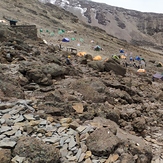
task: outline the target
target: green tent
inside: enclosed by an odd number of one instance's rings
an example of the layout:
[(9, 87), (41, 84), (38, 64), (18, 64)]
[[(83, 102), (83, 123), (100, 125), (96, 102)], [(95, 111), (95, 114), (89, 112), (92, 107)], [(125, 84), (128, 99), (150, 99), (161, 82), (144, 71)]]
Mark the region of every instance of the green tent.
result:
[(77, 40), (75, 38), (71, 38), (72, 42), (73, 41)]
[(43, 32), (43, 29), (40, 29), (40, 32)]
[(81, 38), (80, 37), (80, 42), (83, 42), (85, 40)]
[(94, 48), (95, 51), (100, 51), (101, 49), (102, 48), (98, 45), (97, 44)]
[(116, 55), (113, 55), (112, 58), (114, 59), (118, 59), (120, 58)]
[(54, 36), (54, 32), (51, 32), (50, 35), (51, 37)]

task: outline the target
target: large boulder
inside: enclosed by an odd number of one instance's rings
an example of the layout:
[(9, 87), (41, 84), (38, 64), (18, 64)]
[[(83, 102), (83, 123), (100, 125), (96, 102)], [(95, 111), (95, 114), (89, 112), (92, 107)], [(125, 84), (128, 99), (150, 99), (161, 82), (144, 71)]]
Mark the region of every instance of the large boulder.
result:
[(100, 128), (96, 130), (92, 133), (90, 135), (87, 139), (86, 142), (86, 144), (88, 148), (94, 155), (99, 156), (109, 156), (112, 152), (113, 154), (115, 150), (118, 146), (120, 142), (120, 140), (111, 132), (109, 128)]
[(53, 77), (51, 78), (55, 78), (55, 77), (64, 75), (66, 73), (66, 69), (61, 66), (57, 65), (59, 64), (53, 63), (48, 63), (50, 64), (43, 65), (41, 68), (42, 72), (44, 72), (45, 74), (49, 74)]
[(105, 67), (103, 62), (101, 61), (90, 61), (89, 63), (88, 61), (88, 66), (94, 69), (95, 70), (97, 70), (101, 72), (104, 71), (104, 67)]
[(5, 78), (0, 78), (4, 80), (0, 80), (0, 89), (6, 97), (13, 97), (21, 99), (24, 99), (25, 97), (24, 93), (19, 84), (13, 81), (11, 81), (6, 78), (4, 79)]
[(98, 78), (89, 78), (87, 79), (83, 79), (77, 80), (71, 83), (72, 90), (73, 89), (77, 91), (82, 94), (84, 100), (88, 100), (89, 101), (91, 100), (92, 102), (99, 103), (103, 102), (107, 99), (106, 98), (105, 94), (102, 94), (103, 90), (104, 92), (105, 86), (102, 82), (100, 82)]
[(115, 74), (123, 76), (125, 76), (126, 72), (126, 69), (119, 64), (117, 63), (119, 62), (114, 61), (116, 60), (110, 59), (108, 60), (104, 63), (105, 69), (105, 71), (109, 71), (108, 72), (112, 70), (113, 72), (114, 70)]
[(54, 145), (46, 144), (43, 142), (35, 138), (33, 138), (23, 137), (19, 139), (16, 146), (15, 147), (13, 151), (13, 155), (15, 156), (17, 155), (21, 157), (25, 157), (28, 162), (33, 163), (58, 163), (59, 161), (60, 154), (59, 151)]

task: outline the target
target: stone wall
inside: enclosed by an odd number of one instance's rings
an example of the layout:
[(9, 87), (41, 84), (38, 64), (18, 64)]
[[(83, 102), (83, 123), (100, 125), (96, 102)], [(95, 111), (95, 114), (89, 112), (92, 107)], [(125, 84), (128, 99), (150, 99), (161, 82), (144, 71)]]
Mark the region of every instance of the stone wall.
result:
[(20, 33), (23, 34), (22, 37), (22, 39), (26, 38), (35, 40), (35, 39), (39, 38), (37, 36), (37, 30), (36, 25), (17, 25), (15, 26), (11, 26), (14, 32), (20, 36)]

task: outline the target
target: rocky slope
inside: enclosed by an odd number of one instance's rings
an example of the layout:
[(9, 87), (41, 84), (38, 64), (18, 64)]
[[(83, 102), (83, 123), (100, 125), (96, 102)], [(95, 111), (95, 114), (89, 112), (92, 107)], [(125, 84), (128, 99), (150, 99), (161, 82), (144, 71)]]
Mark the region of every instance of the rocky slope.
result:
[[(53, 6), (43, 4), (33, 0), (29, 1), (24, 5), (20, 1), (14, 2), (6, 0), (0, 4), (4, 16), (13, 17), (19, 20), (18, 24), (35, 24), (38, 29), (38, 34), (39, 38), (28, 38), (23, 33), (15, 31), (15, 28), (7, 25), (0, 24), (0, 83), (0, 93), (1, 97), (0, 110), (0, 162), (5, 163), (14, 163), (18, 162), (27, 163), (52, 163), (50, 162), (75, 163), (79, 162), (86, 163), (109, 163), (113, 162), (120, 163), (128, 162), (137, 163), (155, 163), (163, 161), (162, 120), (162, 104), (163, 100), (162, 91), (162, 83), (159, 81), (152, 82), (152, 74), (158, 71), (162, 73), (162, 67), (156, 67), (156, 64), (163, 58), (159, 54), (144, 50), (126, 43), (108, 35), (103, 31), (97, 28), (92, 28), (84, 24), (80, 21), (72, 24), (70, 20), (76, 20), (74, 16), (56, 7), (54, 13), (47, 11), (52, 10)], [(123, 60), (117, 61), (111, 59), (105, 60), (107, 58), (111, 58), (112, 53), (118, 53), (121, 46), (127, 51), (133, 52), (133, 56), (141, 54), (146, 61), (147, 65), (145, 74), (139, 74), (134, 67), (123, 67)], [(80, 57), (73, 53), (67, 51), (66, 47), (72, 46), (79, 51), (86, 51), (87, 55)], [(75, 37), (77, 39), (68, 43), (62, 43), (62, 50), (58, 46), (58, 39), (65, 37)], [(104, 48), (103, 51), (94, 51), (91, 47), (98, 43)], [(56, 28), (65, 28), (65, 32), (62, 36), (56, 33)], [(72, 65), (66, 65), (65, 58), (70, 54)], [(49, 33), (44, 29), (53, 30), (55, 26), (55, 36), (49, 36)], [(103, 60), (97, 61), (92, 60), (95, 55), (101, 55)], [(62, 13), (62, 20), (56, 17)], [(41, 34), (40, 27), (44, 30)], [(79, 41), (81, 46), (76, 46)], [(90, 40), (96, 41), (90, 44)], [(26, 15), (27, 19), (21, 15)], [(70, 33), (69, 30), (76, 31)], [(84, 41), (80, 42), (81, 37)], [(32, 11), (36, 11), (34, 15)]]
[(95, 2), (84, 0), (86, 1), (80, 0), (68, 0), (64, 1), (60, 0), (40, 0), (43, 2), (49, 2), (58, 6), (60, 6), (68, 11), (69, 11), (76, 15), (80, 20), (84, 21), (90, 25), (99, 27), (104, 30), (109, 34), (114, 36), (122, 40), (126, 40), (126, 41), (131, 43), (148, 49), (149, 48), (162, 53), (162, 46), (163, 38), (162, 40), (163, 27), (162, 18), (163, 14), (149, 13), (145, 13), (141, 12), (112, 6), (101, 3), (97, 3)]

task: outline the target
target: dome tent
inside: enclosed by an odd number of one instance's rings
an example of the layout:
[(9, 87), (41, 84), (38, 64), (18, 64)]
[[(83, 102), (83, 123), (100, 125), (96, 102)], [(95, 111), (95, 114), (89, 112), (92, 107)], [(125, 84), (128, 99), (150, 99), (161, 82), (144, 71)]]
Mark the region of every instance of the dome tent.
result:
[(68, 38), (64, 38), (63, 37), (62, 42), (70, 42), (70, 39)]
[(95, 51), (100, 51), (102, 48), (98, 45), (97, 44), (94, 48)]

